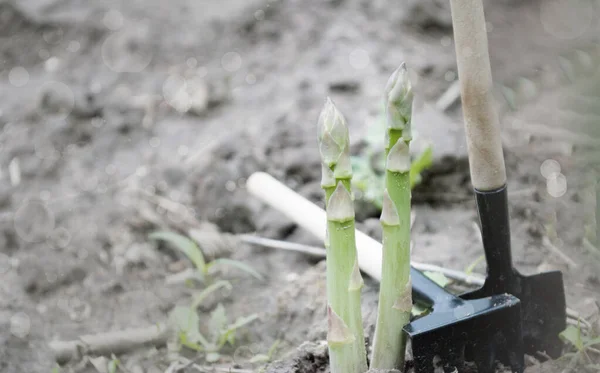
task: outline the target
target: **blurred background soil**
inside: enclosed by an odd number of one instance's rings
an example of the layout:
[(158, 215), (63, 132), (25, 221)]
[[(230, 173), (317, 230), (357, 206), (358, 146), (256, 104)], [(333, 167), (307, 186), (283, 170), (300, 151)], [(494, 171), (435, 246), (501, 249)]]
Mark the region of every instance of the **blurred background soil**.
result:
[[(326, 96), (331, 96), (349, 121), (354, 152), (359, 155), (367, 130), (379, 120), (382, 90), (388, 76), (403, 60), (408, 64), (418, 96), (414, 124), (418, 138), (415, 149), (432, 142), (435, 162), (413, 194), (416, 215), (414, 260), (462, 270), (482, 255), (470, 185), (459, 102), (441, 110), (435, 103), (457, 78), (448, 1), (433, 0), (244, 0), (148, 0), (142, 1), (0, 0), (0, 372), (50, 372), (55, 363), (47, 342), (77, 338), (83, 334), (148, 325), (163, 321), (174, 306), (189, 299), (190, 289), (166, 284), (165, 278), (189, 266), (179, 253), (146, 238), (154, 229), (184, 229), (210, 223), (229, 233), (256, 232), (262, 236), (315, 245), (322, 243), (252, 197), (245, 191), (245, 180), (254, 171), (265, 171), (321, 206), (319, 153), (316, 144), (316, 119)], [(590, 144), (582, 125), (593, 121), (584, 111), (597, 106), (600, 96), (590, 93), (597, 76), (599, 22), (597, 1), (490, 0), (485, 2), (496, 96), (501, 119), (509, 181), (514, 260), (524, 274), (553, 269), (564, 270), (568, 304), (588, 319), (598, 318), (599, 257), (581, 241), (594, 210), (585, 170), (577, 165), (577, 151)], [(206, 316), (221, 302), (232, 317), (256, 313), (260, 316), (238, 338), (238, 346), (217, 363), (252, 369), (247, 356), (266, 352), (276, 339), (282, 340), (278, 358), (305, 342), (325, 339), (323, 263), (306, 255), (240, 246), (234, 248), (232, 257), (251, 266), (267, 278), (260, 282), (234, 270), (221, 274), (234, 285), (232, 291), (212, 297), (200, 308)], [(162, 350), (148, 348), (120, 358), (131, 372), (163, 372), (169, 364)], [(357, 211), (360, 229), (378, 238), (378, 211), (364, 202)], [(370, 281), (363, 300), (366, 323), (371, 334), (378, 286)], [(73, 362), (66, 368), (87, 373), (94, 368)], [(475, 270), (484, 273), (481, 263)]]

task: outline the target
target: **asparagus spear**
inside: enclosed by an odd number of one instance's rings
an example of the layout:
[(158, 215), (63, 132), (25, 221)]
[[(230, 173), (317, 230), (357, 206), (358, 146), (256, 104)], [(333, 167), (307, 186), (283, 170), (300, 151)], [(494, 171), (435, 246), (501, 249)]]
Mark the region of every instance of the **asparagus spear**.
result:
[(358, 265), (355, 238), (354, 208), (351, 193), (351, 181), (352, 173), (349, 155), (349, 138), (348, 131), (344, 118), (328, 98), (319, 118), (319, 126), (318, 139), (323, 168), (322, 186), (326, 194), (327, 236), (325, 244), (327, 251), (328, 340), (331, 373), (363, 373), (367, 371), (366, 355), (361, 307), (361, 291), (363, 282)]
[(402, 64), (391, 76), (386, 87), (387, 134), (386, 149), (387, 158), (386, 162), (385, 189), (381, 220), (383, 231), (382, 276), (380, 286), (378, 313), (371, 363), (371, 369), (396, 369), (403, 370), (405, 349), (406, 342), (402, 332), (402, 327), (409, 322), (412, 305), (410, 275), (410, 202), (411, 196), (409, 143), (411, 138), (412, 91), (405, 64)]

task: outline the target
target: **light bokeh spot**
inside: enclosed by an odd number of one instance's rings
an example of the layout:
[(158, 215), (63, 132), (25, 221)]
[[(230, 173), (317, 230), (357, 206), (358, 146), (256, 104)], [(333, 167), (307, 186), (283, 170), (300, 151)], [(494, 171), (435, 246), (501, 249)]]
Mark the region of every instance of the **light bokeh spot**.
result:
[(567, 180), (565, 176), (561, 173), (554, 173), (551, 177), (547, 178), (547, 189), (548, 193), (553, 197), (558, 198), (563, 196), (567, 191)]
[(588, 0), (545, 0), (540, 3), (540, 19), (545, 31), (559, 39), (568, 40), (577, 38), (589, 30), (593, 20), (596, 14), (593, 2)]
[(50, 242), (52, 246), (56, 248), (63, 249), (67, 247), (71, 241), (72, 237), (71, 233), (64, 227), (58, 227), (51, 233), (50, 238)]
[(28, 83), (30, 77), (28, 72), (24, 67), (18, 66), (13, 68), (12, 68), (9, 73), (9, 81), (13, 86), (18, 87), (22, 87)]
[(561, 173), (561, 167), (559, 163), (555, 160), (551, 159), (548, 159), (544, 161), (540, 167), (540, 171), (543, 177), (547, 179), (552, 177), (557, 174)]
[(103, 22), (106, 28), (112, 31), (116, 31), (123, 27), (124, 22), (124, 18), (121, 12), (117, 10), (111, 9), (106, 12), (103, 18)]
[(139, 27), (125, 27), (107, 37), (102, 45), (101, 52), (102, 58), (107, 67), (115, 72), (121, 73), (126, 72), (133, 73), (142, 71), (149, 65), (153, 58), (153, 46), (150, 40), (148, 27), (141, 25), (136, 25)]
[(0, 275), (7, 273), (11, 268), (12, 267), (11, 262), (11, 258), (7, 255), (3, 253), (0, 253)]
[(223, 69), (229, 72), (234, 72), (240, 69), (242, 65), (242, 58), (240, 54), (236, 52), (226, 52), (221, 59), (221, 65)]
[(369, 65), (370, 61), (370, 57), (367, 51), (359, 48), (352, 51), (349, 55), (349, 63), (354, 69), (361, 70), (365, 68)]
[(40, 201), (32, 200), (23, 203), (17, 210), (14, 215), (14, 225), (17, 235), (24, 241), (32, 243), (44, 241), (54, 229), (55, 225), (55, 219), (54, 215), (46, 205)]
[(37, 108), (38, 112), (41, 116), (47, 116), (51, 115), (54, 119), (58, 120), (67, 118), (71, 113), (75, 106), (75, 95), (69, 86), (61, 82), (55, 81), (50, 81), (43, 84), (41, 88), (39, 89), (38, 98), (39, 103)]
[(31, 326), (31, 321), (29, 317), (26, 313), (22, 312), (18, 312), (11, 317), (10, 322), (10, 333), (17, 337), (22, 338), (27, 337), (30, 332)]

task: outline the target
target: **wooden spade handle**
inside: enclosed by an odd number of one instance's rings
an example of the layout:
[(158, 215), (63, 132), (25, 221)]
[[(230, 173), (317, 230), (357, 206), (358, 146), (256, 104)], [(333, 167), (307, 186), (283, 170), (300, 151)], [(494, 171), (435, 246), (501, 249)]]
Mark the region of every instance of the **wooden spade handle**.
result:
[(459, 78), (461, 86), (461, 96), (468, 150), (472, 184), (479, 191), (490, 191), (503, 187), (506, 182), (506, 173), (499, 127), (498, 115), (494, 107), (492, 92), (492, 80), (488, 44), (483, 5), (481, 0), (450, 0)]

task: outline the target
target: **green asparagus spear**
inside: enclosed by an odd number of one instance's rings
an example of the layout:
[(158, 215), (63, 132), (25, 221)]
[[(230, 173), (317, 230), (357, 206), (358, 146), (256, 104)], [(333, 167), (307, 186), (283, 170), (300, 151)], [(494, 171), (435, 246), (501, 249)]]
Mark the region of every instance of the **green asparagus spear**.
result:
[(323, 172), (321, 184), (325, 192), (327, 217), (327, 238), (325, 244), (327, 251), (327, 288), (328, 310), (328, 343), (330, 358), (330, 369), (332, 373), (363, 373), (367, 371), (366, 355), (361, 307), (361, 292), (363, 281), (358, 267), (355, 238), (354, 208), (351, 193), (351, 185), (352, 171), (350, 161), (348, 129), (344, 118), (330, 99), (327, 99), (318, 121), (318, 142), (321, 155)]
[(401, 329), (409, 322), (412, 304), (410, 278), (410, 213), (411, 203), (409, 143), (411, 139), (411, 123), (413, 95), (405, 64), (402, 64), (391, 76), (386, 87), (387, 134), (386, 149), (387, 158), (386, 163), (385, 188), (381, 220), (383, 231), (382, 278), (380, 284), (378, 315), (375, 333), (371, 363), (371, 369), (396, 369), (403, 370), (405, 349), (406, 342)]

